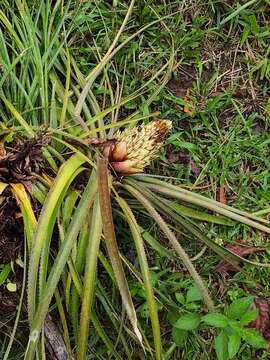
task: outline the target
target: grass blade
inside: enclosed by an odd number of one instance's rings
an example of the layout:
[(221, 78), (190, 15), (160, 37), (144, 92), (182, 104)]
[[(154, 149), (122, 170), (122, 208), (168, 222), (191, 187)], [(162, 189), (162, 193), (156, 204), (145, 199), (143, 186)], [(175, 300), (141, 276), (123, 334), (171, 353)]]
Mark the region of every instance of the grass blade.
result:
[(107, 336), (106, 332), (103, 327), (100, 323), (96, 314), (95, 311), (92, 311), (91, 316), (92, 322), (98, 334), (108, 349), (115, 357), (115, 359), (120, 360), (121, 360), (121, 358), (119, 354), (115, 351), (115, 348), (109, 337)]
[(234, 11), (229, 15), (221, 21), (219, 27), (223, 26), (226, 23), (235, 17), (242, 11), (249, 6), (257, 2), (257, 0), (251, 0), (247, 2)]
[(81, 124), (85, 131), (89, 129), (81, 117), (80, 114), (87, 95), (94, 81), (104, 68), (110, 59), (114, 49), (126, 25), (133, 8), (135, 1), (136, 0), (132, 0), (130, 4), (124, 20), (123, 21), (120, 28), (108, 50), (104, 56), (98, 64), (90, 73), (87, 77), (85, 85), (79, 98), (74, 111), (74, 116), (77, 121)]
[(0, 98), (4, 103), (14, 117), (20, 124), (30, 136), (34, 136), (34, 132), (27, 122), (20, 114), (16, 109), (13, 104), (10, 103), (4, 96), (0, 96)]

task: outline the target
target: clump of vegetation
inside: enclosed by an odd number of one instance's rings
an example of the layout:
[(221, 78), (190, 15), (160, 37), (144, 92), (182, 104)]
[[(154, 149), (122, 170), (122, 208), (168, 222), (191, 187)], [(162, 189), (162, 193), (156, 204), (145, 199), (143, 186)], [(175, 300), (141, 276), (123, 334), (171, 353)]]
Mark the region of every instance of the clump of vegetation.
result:
[[(269, 125), (265, 115), (269, 104), (263, 104), (268, 89), (269, 69), (267, 60), (252, 65), (252, 46), (259, 47), (259, 59), (265, 53), (268, 34), (263, 25), (265, 5), (250, 1), (240, 6), (197, 2), (195, 8), (186, 4), (145, 2), (56, 2), (13, 1), (12, 6), (4, 0), (0, 7), (0, 59), (2, 76), (0, 80), (1, 121), (0, 128), (0, 188), (1, 246), (7, 252), (0, 275), (1, 298), (10, 300), (12, 310), (17, 309), (15, 318), (7, 319), (9, 335), (2, 342), (3, 359), (20, 356), (13, 345), (19, 340), (25, 359), (45, 358), (48, 353), (55, 359), (61, 352), (65, 358), (167, 359), (180, 357), (188, 359), (202, 352), (206, 358), (231, 359), (237, 354), (249, 355), (259, 350), (262, 357), (267, 355), (268, 334), (258, 319), (268, 313), (268, 302), (259, 298), (268, 296), (262, 287), (270, 268), (265, 238), (270, 232), (269, 221), (261, 216), (270, 212), (267, 206), (267, 186), (266, 151), (268, 142), (263, 131)], [(221, 258), (223, 262), (216, 270), (227, 275), (235, 271), (235, 285), (213, 276), (213, 264)], [(226, 244), (240, 238), (249, 251), (243, 252)], [(234, 51), (230, 62), (222, 61), (224, 43)], [(260, 246), (261, 259), (247, 260), (245, 255), (257, 253), (251, 246)], [(251, 107), (243, 92), (248, 83), (254, 103)], [(239, 46), (251, 57), (244, 63), (238, 54)], [(233, 45), (232, 34), (237, 35), (238, 45)], [(187, 81), (178, 80), (182, 70)], [(219, 201), (212, 199), (218, 189)], [(242, 273), (239, 263), (245, 263)], [(262, 276), (262, 286), (256, 284)]]

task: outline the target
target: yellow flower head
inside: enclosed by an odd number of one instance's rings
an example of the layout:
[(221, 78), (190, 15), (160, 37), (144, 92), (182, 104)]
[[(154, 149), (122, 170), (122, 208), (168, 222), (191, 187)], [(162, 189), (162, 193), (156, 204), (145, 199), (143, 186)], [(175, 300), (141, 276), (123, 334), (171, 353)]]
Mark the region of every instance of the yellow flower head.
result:
[(115, 141), (113, 145), (105, 148), (104, 153), (108, 158), (113, 169), (120, 175), (128, 175), (143, 172), (144, 168), (149, 165), (150, 161), (156, 157), (161, 147), (163, 146), (165, 137), (172, 126), (170, 120), (156, 120), (158, 121), (153, 121), (146, 125), (143, 124), (132, 129), (127, 129), (123, 131), (118, 131), (115, 135), (114, 139)]

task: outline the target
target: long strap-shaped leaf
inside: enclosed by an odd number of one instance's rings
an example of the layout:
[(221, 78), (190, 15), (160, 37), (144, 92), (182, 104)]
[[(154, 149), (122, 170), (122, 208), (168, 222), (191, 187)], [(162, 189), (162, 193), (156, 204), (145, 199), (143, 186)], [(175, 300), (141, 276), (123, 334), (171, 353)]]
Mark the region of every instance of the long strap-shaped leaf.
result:
[(82, 299), (81, 312), (79, 333), (78, 342), (77, 356), (77, 360), (84, 360), (86, 357), (86, 352), (88, 343), (88, 339), (90, 318), (90, 313), (92, 306), (94, 298), (95, 286), (97, 267), (97, 262), (100, 242), (102, 231), (102, 222), (101, 218), (99, 200), (97, 195), (94, 205), (92, 215), (92, 219), (90, 228), (89, 239), (88, 245), (86, 253), (86, 261), (84, 279), (84, 284), (82, 294)]
[(216, 212), (247, 225), (270, 234), (270, 228), (264, 225), (245, 216), (237, 214), (224, 208), (215, 206), (214, 204), (210, 203), (205, 199), (202, 199), (194, 197), (190, 194), (185, 194), (165, 188), (161, 186), (146, 184), (146, 186), (156, 192), (164, 194), (174, 198), (178, 199), (198, 205), (209, 209)]
[[(261, 263), (249, 260), (240, 256), (220, 245), (214, 241), (210, 238), (206, 236), (196, 227), (192, 223), (188, 221), (183, 217), (174, 211), (175, 210), (169, 203), (169, 202), (154, 193), (140, 184), (136, 182), (128, 180), (127, 184), (130, 183), (138, 190), (166, 217), (168, 217), (173, 220), (178, 227), (186, 229), (190, 233), (196, 238), (207, 245), (223, 259), (227, 261), (236, 267), (238, 267), (234, 262), (243, 262), (253, 266), (266, 267), (270, 267), (270, 263)], [(239, 271), (242, 269), (239, 266)]]
[(166, 223), (160, 215), (154, 208), (148, 200), (138, 191), (130, 185), (124, 185), (125, 188), (142, 204), (156, 222), (161, 229), (167, 237), (173, 247), (183, 262), (190, 274), (194, 280), (197, 286), (200, 291), (205, 303), (210, 311), (214, 311), (214, 305), (210, 297), (206, 288), (205, 287), (201, 278), (194, 267), (186, 252), (179, 243), (174, 234)]
[(0, 196), (4, 190), (10, 185), (13, 191), (19, 202), (24, 221), (24, 223), (26, 234), (29, 249), (32, 245), (33, 230), (36, 228), (37, 223), (31, 204), (23, 184), (19, 183), (13, 184), (14, 183), (9, 184), (1, 182), (0, 183)]
[(57, 212), (57, 208), (60, 204), (61, 200), (64, 196), (66, 190), (66, 186), (72, 179), (73, 175), (84, 162), (84, 160), (78, 154), (70, 158), (61, 168), (54, 183), (47, 196), (40, 215), (35, 235), (33, 241), (33, 247), (30, 255), (30, 259), (28, 281), (28, 310), (30, 323), (32, 321), (36, 307), (36, 292), (38, 271), (41, 252), (45, 242), (48, 242), (47, 238), (51, 236), (55, 223)]
[(105, 159), (99, 159), (98, 165), (99, 183), (100, 205), (103, 224), (103, 230), (105, 238), (105, 241), (108, 253), (115, 275), (123, 303), (130, 321), (133, 327), (133, 329), (138, 338), (141, 343), (142, 341), (142, 337), (137, 325), (137, 318), (134, 306), (131, 297), (124, 271), (117, 244), (113, 222), (112, 211), (111, 206), (109, 185), (108, 182), (108, 161)]
[(67, 230), (67, 235), (64, 242), (62, 243), (58, 254), (50, 271), (50, 275), (46, 284), (46, 289), (34, 315), (31, 325), (30, 334), (28, 345), (25, 355), (25, 360), (32, 360), (34, 357), (35, 351), (41, 330), (53, 296), (64, 268), (70, 255), (71, 250), (72, 248), (89, 210), (92, 205), (97, 193), (97, 178), (95, 174), (89, 178), (89, 180), (87, 184), (71, 221), (70, 225)]
[(25, 188), (22, 183), (17, 183), (15, 184), (11, 183), (10, 185), (19, 199), (25, 210), (28, 215), (34, 229), (36, 227), (37, 223), (37, 221), (32, 208), (31, 203), (27, 195)]
[(19, 183), (13, 184), (12, 182), (11, 186), (13, 191), (17, 197), (19, 201), (21, 210), (23, 215), (25, 230), (27, 238), (28, 248), (31, 249), (32, 245), (32, 241), (34, 230), (35, 230), (37, 225), (37, 221), (29, 199), (23, 184)]
[(144, 283), (146, 293), (147, 303), (149, 309), (152, 326), (153, 333), (154, 337), (156, 359), (161, 360), (162, 356), (162, 345), (160, 333), (160, 329), (157, 308), (152, 285), (150, 273), (146, 256), (144, 246), (139, 227), (133, 213), (128, 205), (124, 199), (118, 197), (116, 198), (124, 213), (130, 227), (131, 232), (134, 240), (137, 251), (139, 261)]
[[(194, 192), (182, 188), (157, 179), (153, 177), (149, 176), (145, 176), (141, 175), (134, 176), (134, 178), (143, 182), (149, 183), (149, 187), (154, 188), (151, 186), (158, 185), (155, 187), (155, 191), (161, 192), (162, 191), (165, 195), (165, 191), (169, 195), (168, 191), (171, 190), (171, 196), (178, 198), (184, 201), (198, 205), (204, 207), (228, 217), (229, 217), (235, 220), (244, 222), (240, 220), (244, 217), (248, 219), (251, 219), (257, 222), (266, 224), (270, 225), (269, 221), (258, 217), (253, 214), (247, 212), (227, 205), (206, 197)], [(234, 214), (242, 215), (242, 217), (237, 217), (230, 216)], [(176, 197), (175, 193), (179, 193)], [(270, 231), (269, 227), (268, 230)]]

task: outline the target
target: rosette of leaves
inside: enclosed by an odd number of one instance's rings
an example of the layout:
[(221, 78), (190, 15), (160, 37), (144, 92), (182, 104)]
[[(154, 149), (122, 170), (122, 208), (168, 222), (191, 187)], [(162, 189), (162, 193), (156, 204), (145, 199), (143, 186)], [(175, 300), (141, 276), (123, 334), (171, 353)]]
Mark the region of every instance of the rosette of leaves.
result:
[[(140, 278), (144, 287), (151, 320), (156, 358), (160, 359), (162, 355), (162, 345), (155, 292), (152, 285), (140, 220), (140, 212), (148, 214), (149, 218), (157, 224), (168, 240), (168, 250), (156, 240), (152, 240), (148, 245), (172, 258), (178, 256), (191, 275), (208, 309), (214, 311), (214, 305), (207, 289), (189, 257), (179, 242), (179, 234), (174, 232), (171, 227), (182, 230), (208, 246), (218, 254), (229, 261), (239, 260), (239, 256), (223, 248), (204, 235), (194, 223), (193, 219), (209, 220), (218, 224), (228, 224), (226, 217), (266, 232), (270, 232), (264, 221), (254, 216), (163, 181), (142, 172), (152, 156), (156, 156), (171, 125), (169, 121), (159, 120), (120, 133), (113, 141), (94, 141), (99, 150), (95, 147), (92, 160), (81, 152), (70, 157), (61, 167), (55, 180), (46, 196), (32, 241), (28, 281), (29, 314), (31, 327), (28, 356), (33, 356), (35, 347), (34, 335), (37, 342), (43, 322), (66, 265), (69, 269), (65, 283), (68, 302), (76, 335), (77, 346), (77, 357), (82, 360), (87, 348), (90, 321), (98, 322), (92, 305), (99, 285), (97, 266), (98, 260), (103, 264), (118, 287), (126, 312), (138, 341), (150, 352), (145, 335), (141, 333), (124, 268), (123, 255), (119, 249), (113, 218), (115, 210), (128, 223), (141, 269)], [(52, 230), (57, 225), (60, 238), (59, 251), (49, 269), (49, 254)], [(90, 163), (92, 170), (85, 173), (87, 183), (81, 193), (76, 190), (68, 191), (70, 185), (79, 175), (84, 173)], [(189, 203), (210, 210), (222, 216), (207, 214), (188, 206)], [(130, 149), (130, 139), (136, 139), (139, 150), (134, 150), (135, 156)], [(104, 241), (108, 259), (101, 249)], [(145, 146), (146, 141), (153, 142), (149, 147)], [(42, 294), (39, 301), (38, 293)]]

